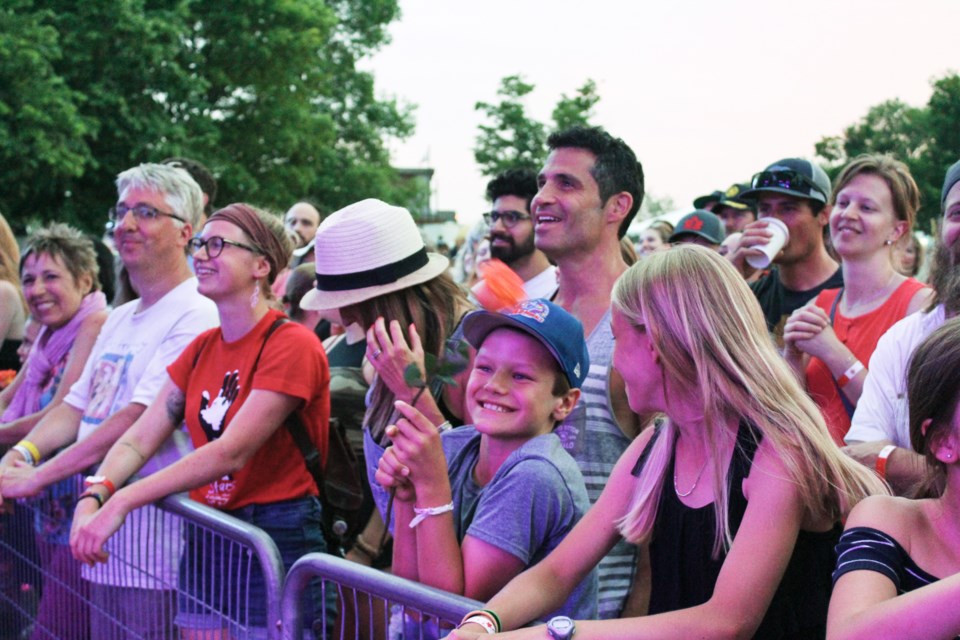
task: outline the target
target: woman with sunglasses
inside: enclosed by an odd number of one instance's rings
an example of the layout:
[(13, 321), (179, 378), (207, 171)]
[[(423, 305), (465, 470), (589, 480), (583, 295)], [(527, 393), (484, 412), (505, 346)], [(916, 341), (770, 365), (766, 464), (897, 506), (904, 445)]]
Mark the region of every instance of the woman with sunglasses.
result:
[[(884, 489), (872, 472), (845, 456), (831, 443), (822, 418), (769, 340), (758, 304), (742, 278), (726, 260), (707, 248), (687, 245), (647, 256), (620, 276), (613, 290), (614, 367), (624, 376), (630, 408), (637, 413), (662, 412), (668, 417), (661, 425), (640, 434), (623, 455), (598, 501), (548, 557), (512, 580), (480, 611), (474, 611), (450, 639), (478, 640), (497, 629), (519, 629), (502, 635), (503, 640), (646, 638), (816, 638), (824, 635), (834, 549), (843, 515), (864, 496)], [(546, 628), (518, 628), (555, 610), (572, 589), (621, 537), (642, 546), (649, 559), (649, 607), (644, 617), (574, 622), (566, 618), (552, 618)]]
[(960, 319), (951, 319), (931, 334), (914, 351), (907, 372), (910, 445), (926, 459), (926, 488), (916, 500), (879, 496), (862, 501), (851, 513), (837, 549), (837, 562), (828, 620), (828, 638), (896, 638), (900, 640), (960, 637), (960, 607), (955, 606), (960, 596), (960, 415), (957, 408), (960, 395)]
[(904, 276), (897, 271), (894, 258), (895, 246), (905, 234), (910, 234), (919, 204), (919, 190), (905, 165), (887, 156), (865, 155), (852, 160), (839, 174), (831, 201), (829, 224), (833, 246), (842, 259), (843, 287), (824, 290), (809, 304), (793, 312), (784, 328), (785, 356), (804, 380), (808, 391), (822, 412), (835, 442), (842, 447), (867, 373), (866, 367), (879, 339), (895, 322), (926, 305), (931, 295), (930, 289), (916, 279)]
[[(244, 204), (232, 204), (214, 213), (191, 243), (199, 292), (217, 303), (221, 327), (200, 334), (168, 369), (169, 378), (156, 400), (108, 453), (97, 473), (96, 483), (79, 499), (70, 540), (75, 558), (88, 563), (108, 561), (103, 546), (131, 510), (188, 488), (192, 499), (227, 512), (268, 532), (277, 544), (286, 568), (307, 552), (325, 551), (317, 488), (290, 433), (290, 416), (295, 412), (323, 461), (326, 457), (329, 410), (329, 370), (320, 342), (313, 333), (272, 308), (270, 285), (288, 260), (292, 249), (279, 218)], [(181, 596), (176, 623), (183, 629), (208, 629), (221, 623), (202, 613), (215, 602), (245, 602), (246, 595), (210, 593), (209, 581), (186, 574), (181, 563)], [(123, 486), (161, 444), (185, 420), (196, 451), (148, 477)], [(267, 626), (263, 577), (255, 567), (249, 593), (250, 610), (220, 611), (257, 628)], [(228, 570), (215, 564), (221, 555), (215, 543), (200, 534), (188, 536), (184, 559), (202, 557), (203, 576)], [(320, 613), (320, 593), (310, 590), (305, 613), (307, 629)]]

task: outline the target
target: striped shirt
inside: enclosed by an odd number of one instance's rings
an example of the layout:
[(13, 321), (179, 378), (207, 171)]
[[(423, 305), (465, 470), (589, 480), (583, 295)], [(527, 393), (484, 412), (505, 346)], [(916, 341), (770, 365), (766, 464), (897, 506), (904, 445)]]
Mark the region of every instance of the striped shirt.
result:
[[(584, 478), (591, 506), (597, 501), (616, 463), (630, 443), (618, 425), (611, 411), (609, 399), (609, 379), (614, 343), (610, 325), (611, 313), (609, 308), (587, 340), (590, 363), (588, 374), (581, 388), (581, 398), (574, 410), (554, 432), (559, 436), (564, 447), (576, 461)], [(635, 547), (622, 539), (599, 564), (599, 619), (609, 619), (618, 617), (632, 582), (635, 560)]]
[(898, 594), (904, 594), (940, 580), (918, 566), (899, 543), (884, 532), (868, 527), (855, 527), (844, 532), (837, 546), (837, 564), (833, 576), (834, 584), (844, 574), (854, 571), (864, 570), (878, 572), (890, 579), (896, 587)]

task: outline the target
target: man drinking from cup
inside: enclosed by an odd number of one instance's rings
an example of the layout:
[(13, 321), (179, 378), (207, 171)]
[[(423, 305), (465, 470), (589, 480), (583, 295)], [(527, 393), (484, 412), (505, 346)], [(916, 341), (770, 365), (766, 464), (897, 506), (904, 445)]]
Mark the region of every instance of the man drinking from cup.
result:
[(829, 218), (830, 180), (822, 169), (808, 160), (792, 158), (775, 162), (753, 177), (750, 189), (740, 195), (741, 200), (755, 203), (759, 219), (745, 226), (738, 248), (726, 256), (746, 277), (752, 270), (750, 264), (763, 264), (767, 257), (764, 250), (769, 243), (780, 241), (782, 229), (771, 229), (771, 222), (778, 219), (787, 229), (787, 241), (772, 259), (773, 265), (768, 272), (750, 285), (764, 313), (768, 328), (782, 347), (783, 326), (792, 312), (816, 296), (822, 289), (843, 287), (842, 274), (839, 265), (827, 252), (824, 237)]

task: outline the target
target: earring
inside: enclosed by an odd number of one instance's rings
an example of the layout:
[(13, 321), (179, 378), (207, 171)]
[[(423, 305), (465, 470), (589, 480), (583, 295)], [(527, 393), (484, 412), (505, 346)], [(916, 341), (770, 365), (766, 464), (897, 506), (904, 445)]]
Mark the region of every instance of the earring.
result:
[(889, 239), (887, 239), (884, 244), (888, 246), (889, 246), (893, 244), (893, 241)]
[(250, 307), (252, 308), (256, 307), (259, 301), (260, 297), (260, 288), (259, 279), (254, 281), (255, 286), (253, 292), (250, 297)]

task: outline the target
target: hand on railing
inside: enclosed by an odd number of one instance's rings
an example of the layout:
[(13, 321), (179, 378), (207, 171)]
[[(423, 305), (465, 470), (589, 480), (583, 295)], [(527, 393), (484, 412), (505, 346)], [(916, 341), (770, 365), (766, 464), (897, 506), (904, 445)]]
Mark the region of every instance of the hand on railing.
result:
[(79, 500), (76, 504), (70, 536), (70, 544), (73, 555), (78, 560), (91, 566), (98, 562), (105, 563), (109, 557), (109, 553), (103, 550), (104, 543), (123, 525), (126, 513), (115, 496), (100, 507), (96, 499), (90, 498)]

